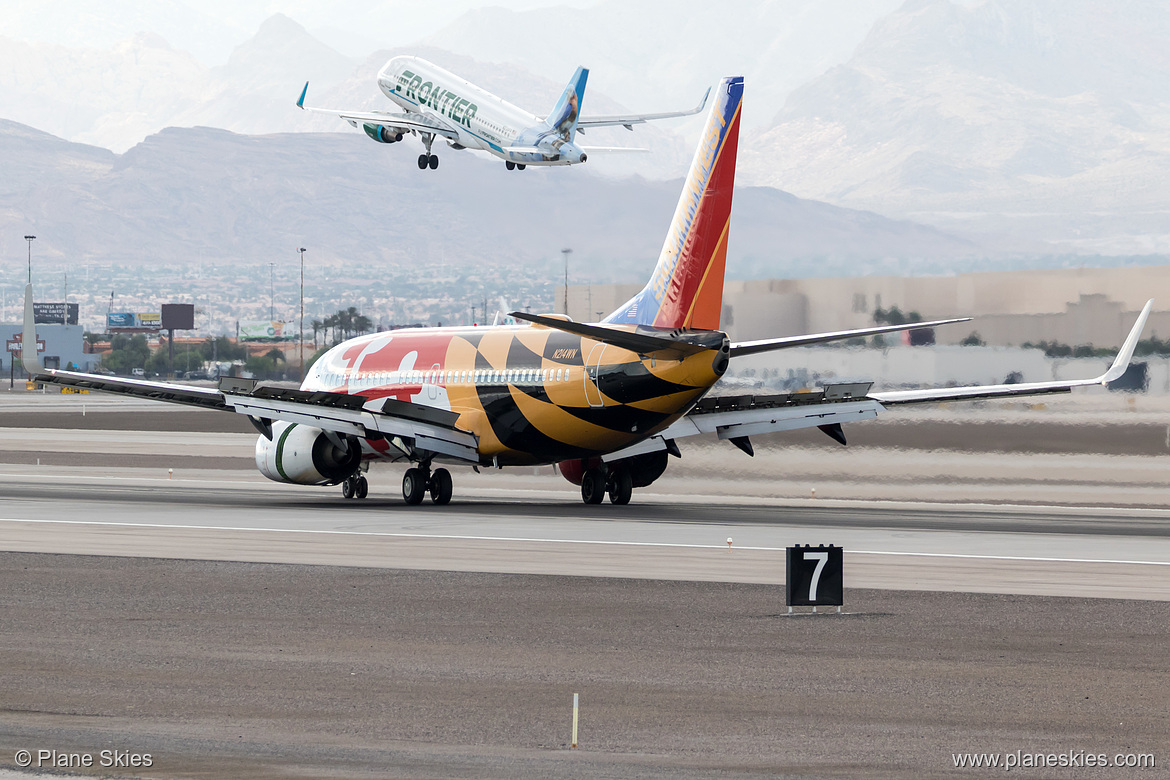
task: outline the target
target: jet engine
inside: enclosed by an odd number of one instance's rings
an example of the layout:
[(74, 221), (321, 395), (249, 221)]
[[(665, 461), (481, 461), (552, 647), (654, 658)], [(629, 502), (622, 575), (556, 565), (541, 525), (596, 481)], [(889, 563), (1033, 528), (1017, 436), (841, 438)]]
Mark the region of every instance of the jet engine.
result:
[(381, 125), (363, 124), (363, 128), (367, 135), (379, 143), (394, 143), (402, 140), (404, 135), (403, 131), (397, 128), (389, 127)]
[(309, 485), (329, 485), (341, 483), (358, 469), (361, 459), (360, 444), (352, 437), (328, 433), (319, 428), (285, 422), (277, 422), (272, 425), (272, 439), (262, 436), (257, 439), (255, 458), (258, 470), (269, 479), (279, 482)]
[[(606, 467), (611, 472), (621, 468), (629, 472), (633, 488), (639, 488), (649, 486), (665, 472), (668, 460), (668, 452), (664, 450), (646, 453), (606, 463)], [(571, 483), (581, 485), (583, 475), (586, 470), (600, 467), (603, 463), (599, 457), (588, 459), (577, 459), (559, 462), (558, 468), (562, 475)]]

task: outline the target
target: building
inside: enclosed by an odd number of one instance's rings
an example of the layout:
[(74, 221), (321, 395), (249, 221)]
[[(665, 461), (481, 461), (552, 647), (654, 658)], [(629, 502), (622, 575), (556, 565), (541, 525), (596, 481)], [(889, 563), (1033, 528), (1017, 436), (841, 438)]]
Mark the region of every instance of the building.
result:
[[(84, 329), (81, 325), (37, 324), (36, 329), (38, 339), (45, 342), (45, 350), (39, 354), (44, 367), (86, 371), (92, 371), (100, 362), (99, 355), (84, 353)], [(4, 340), (5, 350), (0, 353), (0, 374), (23, 378), (24, 374), (19, 356), (8, 351), (7, 347), (22, 330), (22, 324), (6, 323), (0, 325), (0, 337)]]
[[(935, 333), (939, 345), (957, 344), (974, 332), (990, 346), (1018, 346), (1028, 342), (1053, 341), (1071, 345), (1119, 346), (1148, 298), (1156, 300), (1145, 334), (1170, 338), (1170, 266), (1058, 269), (961, 274), (935, 277), (853, 277), (849, 278), (740, 281), (725, 282), (722, 325), (734, 341), (873, 326), (875, 309), (896, 307), (905, 313), (916, 311), (925, 319), (971, 316), (975, 321), (941, 328)], [(577, 321), (594, 321), (617, 308), (641, 289), (643, 284), (571, 286), (567, 313)], [(564, 288), (557, 289), (556, 301), (561, 304)]]

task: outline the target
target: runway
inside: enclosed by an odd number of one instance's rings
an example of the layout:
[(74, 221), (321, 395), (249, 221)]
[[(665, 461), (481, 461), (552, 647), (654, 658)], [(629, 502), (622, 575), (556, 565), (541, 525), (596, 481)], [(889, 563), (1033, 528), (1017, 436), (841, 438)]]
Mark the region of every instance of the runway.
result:
[[(956, 753), (1017, 750), (1170, 753), (1164, 719), (1170, 688), (1164, 662), (1170, 604), (1170, 512), (1161, 506), (1167, 466), (1151, 435), (1146, 456), (994, 451), (1012, 420), (980, 429), (981, 451), (831, 449), (815, 439), (792, 448), (760, 448), (756, 460), (713, 444), (696, 448), (627, 507), (582, 505), (574, 488), (547, 469), (458, 474), (452, 505), (407, 507), (397, 491), (401, 466), (373, 470), (370, 499), (346, 502), (337, 490), (271, 484), (248, 467), (252, 436), (201, 412), (184, 419), (207, 430), (120, 431), (106, 426), (174, 420), (112, 405), (106, 413), (62, 421), (44, 431), (21, 414), (0, 424), (0, 589), (5, 593), (0, 673), (0, 774), (20, 749), (92, 752), (108, 747), (152, 754), (154, 765), (127, 776), (583, 778), (950, 777)], [(785, 616), (784, 547), (828, 542), (845, 547), (845, 615)], [(571, 694), (582, 698), (582, 749), (567, 748)], [(1074, 425), (1062, 427), (1069, 443), (1086, 441)], [(926, 422), (905, 437), (933, 440)], [(1122, 434), (1099, 449), (1122, 451)]]
[(395, 497), (377, 494), (364, 501), (344, 501), (336, 490), (279, 485), (236, 472), (205, 473), (173, 479), (136, 475), (129, 469), (117, 475), (70, 475), (68, 485), (58, 470), (22, 471), (10, 466), (0, 471), (5, 498), (0, 523), (0, 550), (437, 570), (782, 584), (784, 547), (796, 544), (835, 544), (846, 549), (846, 587), (854, 587), (1170, 600), (1170, 512), (1149, 509), (955, 505), (806, 500), (766, 501), (756, 498), (695, 500), (642, 491), (630, 506), (584, 506), (547, 478), (515, 477), (496, 488), (487, 477), (467, 487), (452, 505), (408, 507)]

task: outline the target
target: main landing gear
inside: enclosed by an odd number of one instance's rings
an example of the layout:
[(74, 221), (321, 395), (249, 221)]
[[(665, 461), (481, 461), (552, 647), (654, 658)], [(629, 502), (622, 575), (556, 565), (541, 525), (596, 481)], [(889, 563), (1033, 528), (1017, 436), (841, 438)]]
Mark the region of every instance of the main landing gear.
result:
[(631, 474), (627, 469), (619, 467), (606, 472), (601, 469), (587, 469), (582, 476), (581, 487), (582, 499), (585, 504), (600, 504), (608, 491), (611, 504), (624, 505), (631, 501), (633, 487)]
[(409, 505), (417, 505), (421, 503), (428, 491), (433, 503), (437, 505), (447, 505), (452, 498), (453, 482), (449, 471), (444, 468), (436, 469), (432, 474), (428, 464), (423, 463), (406, 471), (403, 477), (402, 488), (404, 501)]
[(344, 498), (349, 499), (363, 499), (367, 497), (368, 493), (368, 482), (365, 476), (360, 474), (355, 474), (342, 482), (342, 493)]
[(420, 170), (424, 170), (429, 167), (432, 170), (437, 170), (439, 163), (438, 156), (431, 153), (434, 136), (426, 133), (422, 138), (426, 150), (424, 154), (420, 155), (418, 159), (418, 166)]
[(505, 162), (507, 170), (525, 170), (526, 165), (521, 163), (516, 163), (510, 160), (506, 160)]

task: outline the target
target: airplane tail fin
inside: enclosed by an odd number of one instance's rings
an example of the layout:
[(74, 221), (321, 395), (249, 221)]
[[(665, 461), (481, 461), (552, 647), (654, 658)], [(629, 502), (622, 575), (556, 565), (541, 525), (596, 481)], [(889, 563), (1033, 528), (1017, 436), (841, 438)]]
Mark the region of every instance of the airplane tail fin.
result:
[(656, 267), (645, 288), (603, 321), (610, 323), (630, 323), (665, 328), (719, 330), (730, 215), (734, 183), (743, 87), (743, 77), (724, 77), (718, 89)]
[(548, 116), (546, 120), (549, 126), (560, 133), (565, 140), (571, 143), (574, 139), (589, 72), (586, 68), (578, 67), (552, 111)]

